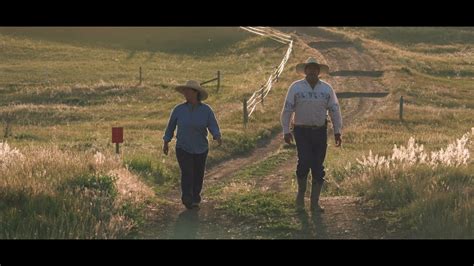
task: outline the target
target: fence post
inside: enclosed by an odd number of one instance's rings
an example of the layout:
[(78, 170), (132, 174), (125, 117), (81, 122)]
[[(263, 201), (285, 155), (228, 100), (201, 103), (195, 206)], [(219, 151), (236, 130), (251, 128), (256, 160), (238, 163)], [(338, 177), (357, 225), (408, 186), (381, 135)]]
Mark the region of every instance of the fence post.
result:
[(5, 139), (13, 135), (12, 132), (12, 125), (14, 120), (14, 116), (13, 113), (9, 112), (7, 112), (5, 117), (1, 120), (0, 121), (5, 123), (4, 133), (4, 137)]
[(139, 84), (142, 85), (142, 68), (140, 65), (139, 70)]
[(400, 101), (399, 116), (401, 121), (403, 121), (403, 107), (404, 103), (403, 96), (400, 97)]
[(244, 97), (243, 100), (243, 119), (244, 127), (246, 128), (248, 121), (248, 116), (247, 101), (247, 97)]
[(11, 134), (12, 136), (11, 132), (11, 128), (10, 121), (8, 120), (6, 120), (6, 125), (4, 131), (4, 137), (5, 139), (9, 137)]
[(219, 93), (220, 85), (220, 72), (218, 69), (217, 74), (217, 93)]

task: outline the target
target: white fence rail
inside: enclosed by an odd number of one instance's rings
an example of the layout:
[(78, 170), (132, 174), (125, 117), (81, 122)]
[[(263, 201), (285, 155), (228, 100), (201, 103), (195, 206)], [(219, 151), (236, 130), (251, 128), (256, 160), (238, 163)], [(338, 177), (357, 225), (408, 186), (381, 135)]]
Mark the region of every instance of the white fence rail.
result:
[(289, 35), (283, 34), (276, 31), (270, 28), (266, 27), (240, 27), (243, 29), (255, 34), (263, 36), (268, 37), (276, 41), (284, 44), (288, 44), (288, 48), (284, 57), (279, 65), (275, 69), (269, 77), (264, 85), (263, 85), (257, 90), (253, 92), (249, 99), (244, 99), (244, 125), (246, 125), (249, 118), (256, 109), (257, 104), (264, 102), (264, 98), (268, 95), (272, 88), (274, 82), (277, 82), (279, 77), (283, 71), (286, 64), (290, 57), (293, 47), (293, 41)]

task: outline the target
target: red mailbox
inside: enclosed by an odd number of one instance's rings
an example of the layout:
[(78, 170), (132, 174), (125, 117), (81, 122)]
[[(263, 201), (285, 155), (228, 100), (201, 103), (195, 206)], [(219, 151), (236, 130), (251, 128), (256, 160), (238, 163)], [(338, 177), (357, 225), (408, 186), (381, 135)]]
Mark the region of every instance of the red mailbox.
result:
[(123, 143), (123, 127), (113, 127), (112, 130), (112, 143)]
[(116, 153), (119, 154), (119, 143), (123, 143), (123, 127), (113, 127), (112, 130), (112, 143), (115, 143), (116, 145)]

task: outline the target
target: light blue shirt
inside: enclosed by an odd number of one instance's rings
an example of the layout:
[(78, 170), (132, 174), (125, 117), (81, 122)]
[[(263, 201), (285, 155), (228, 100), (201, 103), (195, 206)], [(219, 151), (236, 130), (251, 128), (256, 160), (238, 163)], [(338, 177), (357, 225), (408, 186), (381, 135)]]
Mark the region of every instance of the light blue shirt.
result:
[(191, 154), (200, 154), (206, 152), (209, 147), (207, 135), (208, 135), (208, 128), (214, 139), (220, 138), (221, 136), (219, 126), (213, 111), (209, 105), (200, 103), (193, 108), (192, 104), (186, 102), (178, 105), (172, 110), (170, 117), (163, 139), (164, 141), (169, 142), (173, 138), (176, 125), (178, 128), (176, 137), (177, 139), (176, 144), (176, 148), (179, 148)]

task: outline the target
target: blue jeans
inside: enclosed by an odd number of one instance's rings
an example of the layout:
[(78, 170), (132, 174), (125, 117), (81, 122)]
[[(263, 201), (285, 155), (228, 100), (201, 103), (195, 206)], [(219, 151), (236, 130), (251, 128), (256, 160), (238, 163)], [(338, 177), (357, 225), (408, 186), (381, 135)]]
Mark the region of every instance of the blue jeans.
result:
[(317, 128), (306, 128), (295, 126), (294, 129), (294, 135), (297, 148), (298, 158), (298, 162), (296, 174), (298, 179), (305, 182), (307, 178), (310, 168), (312, 175), (312, 183), (318, 182), (322, 184), (324, 181), (325, 173), (323, 164), (325, 159), (327, 147), (327, 127)]
[(208, 151), (200, 154), (192, 154), (176, 147), (176, 154), (178, 162), (180, 167), (181, 173), (181, 180), (182, 200), (183, 204), (188, 205), (195, 203), (200, 203), (201, 199), (200, 195), (202, 188), (206, 162)]

